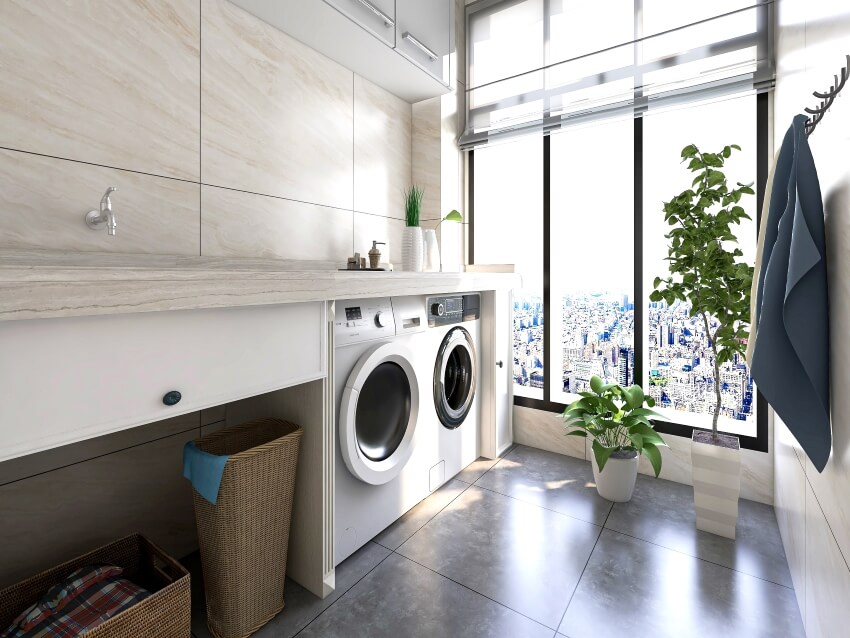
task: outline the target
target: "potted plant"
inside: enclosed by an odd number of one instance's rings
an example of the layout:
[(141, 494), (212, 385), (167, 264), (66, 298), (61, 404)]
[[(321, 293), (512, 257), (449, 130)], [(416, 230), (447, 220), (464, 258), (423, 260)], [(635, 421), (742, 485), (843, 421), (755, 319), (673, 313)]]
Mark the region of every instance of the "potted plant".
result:
[(404, 191), (405, 213), (405, 221), (406, 225), (402, 240), (402, 252), (403, 270), (417, 272), (421, 272), (423, 268), (424, 251), (422, 230), (420, 226), (420, 217), (421, 207), (424, 191), (421, 187), (414, 185)]
[(689, 304), (689, 314), (700, 319), (711, 348), (715, 401), (711, 432), (694, 429), (691, 449), (695, 506), (698, 529), (734, 539), (740, 488), (740, 449), (738, 437), (718, 434), (718, 420), (722, 410), (721, 365), (745, 354), (750, 316), (750, 295), (753, 267), (737, 259), (743, 256), (732, 228), (749, 217), (739, 203), (744, 195), (754, 195), (752, 185), (739, 184), (731, 189), (722, 168), (732, 152), (741, 149), (736, 145), (727, 146), (717, 153), (704, 153), (692, 144), (681, 150), (682, 162), (689, 160), (688, 169), (696, 174), (691, 187), (664, 204), (665, 219), (672, 228), (665, 236), (671, 241), (668, 249), (669, 277), (655, 279), (650, 301), (663, 301), (670, 305), (678, 301)]
[(643, 454), (648, 458), (656, 476), (660, 473), (662, 462), (659, 446), (667, 446), (661, 436), (654, 430), (650, 417), (664, 418), (643, 405), (654, 407), (654, 398), (646, 395), (638, 384), (625, 388), (616, 384), (605, 384), (599, 376), (592, 376), (590, 383), (591, 392), (580, 392), (581, 398), (567, 406), (563, 414), (567, 429), (567, 435), (592, 438), (593, 462), (594, 477), (599, 495), (614, 502), (626, 502), (631, 499), (636, 481), (639, 455)]

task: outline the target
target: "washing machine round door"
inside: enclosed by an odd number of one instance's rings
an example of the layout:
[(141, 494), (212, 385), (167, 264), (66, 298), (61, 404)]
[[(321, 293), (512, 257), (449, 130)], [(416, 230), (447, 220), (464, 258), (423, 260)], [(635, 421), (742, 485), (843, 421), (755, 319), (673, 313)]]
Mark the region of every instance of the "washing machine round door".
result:
[(347, 468), (357, 478), (367, 483), (377, 485), (386, 483), (399, 475), (414, 450), (414, 435), (418, 416), (419, 398), (417, 377), (411, 364), (412, 354), (403, 346), (390, 342), (367, 351), (358, 361), (347, 380), (340, 407), (339, 436), (340, 449)]
[(476, 379), (476, 356), (473, 342), (468, 330), (457, 326), (447, 333), (439, 348), (435, 365), (433, 391), (436, 411), (441, 422), (446, 428), (455, 429), (462, 424), (471, 408), (475, 393)]

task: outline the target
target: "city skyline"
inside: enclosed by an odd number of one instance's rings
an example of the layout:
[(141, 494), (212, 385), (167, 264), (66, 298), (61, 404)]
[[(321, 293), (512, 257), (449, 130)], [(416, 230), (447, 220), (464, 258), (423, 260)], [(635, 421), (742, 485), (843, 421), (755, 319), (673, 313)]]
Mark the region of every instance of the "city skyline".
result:
[[(634, 345), (634, 304), (628, 292), (598, 292), (562, 295), (553, 322), (560, 318), (559, 342), (555, 345), (561, 369), (552, 373), (558, 375), (559, 384), (550, 388), (552, 401), (567, 403), (575, 393), (588, 390), (591, 376), (598, 375), (607, 383), (633, 385), (636, 353)], [(697, 415), (713, 415), (715, 404), (713, 353), (701, 319), (688, 316), (688, 304), (677, 303), (672, 306), (660, 302), (648, 304), (646, 310), (644, 354), (645, 382), (641, 384), (656, 401), (659, 408)], [(533, 396), (536, 389), (541, 399), (547, 375), (544, 369), (544, 311), (542, 297), (525, 294), (514, 300), (514, 383), (524, 389), (518, 393)], [(721, 416), (738, 422), (755, 423), (755, 390), (746, 365), (740, 356), (721, 366)]]

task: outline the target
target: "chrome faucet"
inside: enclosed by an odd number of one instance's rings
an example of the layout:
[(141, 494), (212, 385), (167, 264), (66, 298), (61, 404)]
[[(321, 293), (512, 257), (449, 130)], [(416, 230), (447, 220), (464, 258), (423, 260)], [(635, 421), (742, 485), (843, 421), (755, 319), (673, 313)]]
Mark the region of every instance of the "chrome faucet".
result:
[(96, 230), (102, 229), (105, 225), (109, 236), (116, 236), (117, 222), (112, 207), (110, 195), (118, 189), (116, 187), (110, 186), (106, 191), (101, 200), (100, 205), (100, 211), (92, 210), (87, 213), (85, 219), (87, 224), (91, 229)]

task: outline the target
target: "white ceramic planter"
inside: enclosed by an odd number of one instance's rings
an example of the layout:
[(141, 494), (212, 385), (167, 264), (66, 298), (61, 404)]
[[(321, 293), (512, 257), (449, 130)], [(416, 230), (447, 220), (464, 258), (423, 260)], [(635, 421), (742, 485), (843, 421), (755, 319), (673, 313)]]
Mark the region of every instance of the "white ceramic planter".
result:
[(402, 246), (402, 268), (404, 271), (421, 272), (423, 268), (423, 256), (424, 250), (422, 230), (419, 226), (407, 226), (403, 229)]
[(614, 502), (626, 502), (631, 499), (635, 486), (639, 459), (637, 453), (631, 458), (609, 458), (605, 465), (604, 469), (600, 472), (594, 455), (592, 459), (593, 473), (598, 493), (601, 497)]
[(696, 441), (697, 437), (701, 431), (695, 430), (692, 439), (691, 453), (693, 472), (694, 502), (698, 529), (731, 539), (735, 539), (740, 489), (740, 448), (737, 437), (721, 435), (725, 439), (734, 440), (734, 448), (724, 447), (715, 443)]
[(440, 272), (440, 253), (435, 229), (425, 229), (423, 237), (423, 248), (424, 252), (423, 265), (423, 271), (428, 272)]

